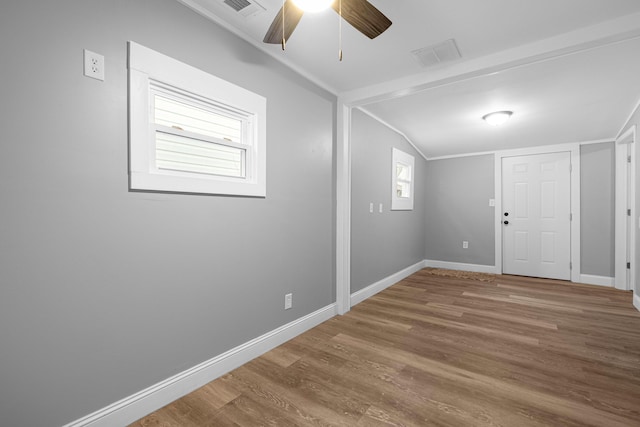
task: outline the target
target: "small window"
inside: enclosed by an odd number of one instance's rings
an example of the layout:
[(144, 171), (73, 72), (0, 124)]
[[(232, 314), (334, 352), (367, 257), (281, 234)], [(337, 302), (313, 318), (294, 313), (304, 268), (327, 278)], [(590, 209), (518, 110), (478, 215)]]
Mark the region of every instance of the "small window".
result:
[(398, 198), (406, 199), (410, 198), (411, 192), (411, 166), (398, 161), (396, 164), (396, 194)]
[(155, 160), (157, 169), (162, 170), (242, 178), (246, 178), (246, 148), (243, 143), (242, 127), (249, 126), (249, 117), (230, 117), (230, 114), (216, 111), (217, 105), (210, 103), (200, 105), (186, 96), (181, 99), (177, 99), (152, 85), (155, 140)]
[(134, 43), (129, 43), (130, 81), (130, 187), (135, 190), (143, 190), (253, 196), (265, 197), (266, 157), (266, 102), (264, 98), (216, 77)]
[(414, 157), (393, 147), (392, 154), (392, 210), (413, 210), (414, 180)]

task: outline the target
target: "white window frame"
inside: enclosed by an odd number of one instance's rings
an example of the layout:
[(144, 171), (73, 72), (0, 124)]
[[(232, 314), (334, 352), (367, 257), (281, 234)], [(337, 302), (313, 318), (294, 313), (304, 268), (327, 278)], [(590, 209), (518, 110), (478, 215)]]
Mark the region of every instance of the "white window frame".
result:
[[(266, 197), (266, 98), (205, 72), (133, 42), (129, 42), (129, 69), (130, 189), (136, 190), (195, 193), (260, 197)], [(245, 177), (235, 177), (160, 169), (155, 166), (156, 125), (153, 121), (153, 102), (154, 86), (178, 92), (196, 100), (200, 99), (236, 112), (246, 119), (243, 129), (243, 140), (240, 144), (222, 143), (226, 145), (245, 148)]]
[[(414, 206), (414, 195), (415, 181), (414, 177), (415, 165), (415, 157), (396, 148), (392, 148), (392, 169), (391, 174), (392, 178), (391, 195), (391, 210), (413, 210)], [(399, 163), (403, 165), (409, 166), (410, 170), (410, 194), (408, 198), (397, 197), (397, 184), (398, 182), (396, 168)]]

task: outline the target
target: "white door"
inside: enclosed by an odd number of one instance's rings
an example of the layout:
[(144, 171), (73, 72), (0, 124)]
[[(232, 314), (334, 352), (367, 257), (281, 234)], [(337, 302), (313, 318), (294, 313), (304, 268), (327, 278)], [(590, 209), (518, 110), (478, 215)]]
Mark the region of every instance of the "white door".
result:
[(502, 202), (503, 270), (503, 274), (509, 274), (570, 280), (571, 276), (570, 260), (571, 256), (570, 239), (570, 173), (571, 161), (569, 152), (554, 153), (502, 158)]

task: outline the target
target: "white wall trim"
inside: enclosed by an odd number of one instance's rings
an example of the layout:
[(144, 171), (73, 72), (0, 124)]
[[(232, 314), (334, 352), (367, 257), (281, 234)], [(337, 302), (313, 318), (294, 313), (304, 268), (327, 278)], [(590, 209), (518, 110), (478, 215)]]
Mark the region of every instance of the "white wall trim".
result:
[(444, 269), (464, 271), (495, 274), (501, 274), (497, 271), (496, 266), (486, 265), (470, 264), (454, 262), (434, 260), (424, 260), (424, 267), (440, 268)]
[[(456, 155), (449, 155), (427, 158), (428, 161), (462, 158), (486, 155), (494, 155), (498, 153), (502, 154), (507, 153), (513, 153), (510, 155), (526, 155), (526, 153), (537, 153), (538, 149), (552, 149), (550, 152), (557, 151), (552, 148), (555, 147), (572, 147), (577, 144), (581, 146), (586, 145), (605, 143), (610, 143), (615, 141), (615, 138), (607, 138), (603, 139), (585, 141), (565, 143), (558, 145), (535, 146), (506, 150), (498, 150), (479, 152), (455, 154)], [(568, 151), (566, 150), (558, 150), (561, 151)]]
[(255, 358), (329, 319), (336, 315), (336, 304), (331, 304), (228, 351), (119, 401), (64, 426), (65, 427), (106, 427), (127, 425), (162, 407)]
[(350, 310), (350, 287), (351, 265), (351, 141), (351, 118), (352, 108), (338, 99), (337, 105), (336, 124), (337, 131), (336, 144), (336, 295), (337, 313), (341, 315)]
[(625, 130), (625, 129), (638, 109), (640, 109), (640, 99), (638, 99), (638, 100), (628, 117), (626, 121), (624, 122), (622, 127), (618, 133), (616, 138), (614, 139), (619, 139)]
[(425, 267), (425, 261), (421, 261), (419, 262), (391, 275), (356, 292), (351, 295), (351, 307), (365, 300), (391, 286)]
[(566, 143), (554, 145), (548, 145), (531, 147), (517, 148), (519, 149), (502, 150), (496, 151), (496, 154), (502, 157), (521, 156), (543, 154), (560, 152), (564, 152), (576, 150), (579, 152), (579, 147), (580, 143)]
[(502, 274), (503, 270), (502, 261), (502, 216), (503, 212), (502, 203), (502, 156), (495, 152), (494, 157), (494, 200), (495, 204), (494, 215), (494, 221), (495, 225), (494, 232), (494, 240), (495, 244), (494, 257), (495, 268), (497, 274)]
[(570, 176), (571, 194), (571, 198), (570, 207), (572, 216), (571, 227), (571, 264), (572, 262), (571, 279), (572, 282), (579, 282), (581, 273), (581, 170), (580, 145), (575, 145), (571, 151), (571, 172)]
[(381, 124), (393, 131), (405, 139), (416, 151), (422, 157), (426, 160), (430, 160), (426, 156), (410, 138), (404, 133), (398, 129), (382, 119), (372, 113), (366, 109), (362, 107), (358, 107), (358, 111), (359, 110), (372, 118), (377, 121)]
[(639, 311), (640, 311), (640, 297), (638, 294), (634, 293), (633, 300), (633, 304), (635, 308)]
[(609, 287), (615, 287), (615, 277), (598, 276), (594, 275), (582, 274), (580, 276), (579, 283), (594, 285)]
[(595, 140), (579, 142), (579, 145), (589, 145), (605, 143), (613, 143), (615, 140), (615, 138), (607, 138), (603, 139)]
[(489, 155), (493, 155), (497, 152), (494, 150), (489, 150), (491, 151), (476, 152), (456, 154), (450, 155), (446, 155), (434, 157), (430, 157), (428, 160), (432, 161), (435, 160), (442, 160), (462, 158), (473, 157), (478, 156)]
[(572, 168), (570, 174), (572, 220), (571, 225), (571, 261), (572, 265), (571, 276), (571, 282), (580, 282), (581, 257), (580, 246), (581, 239), (580, 230), (581, 221), (580, 208), (580, 143), (576, 143), (552, 145), (496, 152), (494, 161), (495, 185), (495, 238), (495, 256), (496, 272), (501, 274), (503, 270), (502, 255), (502, 215), (502, 157), (531, 155), (561, 152), (570, 152)]

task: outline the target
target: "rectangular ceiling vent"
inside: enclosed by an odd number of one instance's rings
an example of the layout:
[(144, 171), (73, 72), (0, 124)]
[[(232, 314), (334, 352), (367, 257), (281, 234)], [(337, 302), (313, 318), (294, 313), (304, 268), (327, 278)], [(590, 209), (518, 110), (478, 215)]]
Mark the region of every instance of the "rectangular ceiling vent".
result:
[(246, 18), (254, 16), (267, 10), (255, 0), (224, 0), (223, 2), (243, 17)]
[(421, 66), (426, 68), (435, 66), (442, 63), (454, 61), (461, 58), (461, 55), (454, 39), (450, 39), (443, 42), (439, 43), (412, 51), (411, 53)]

